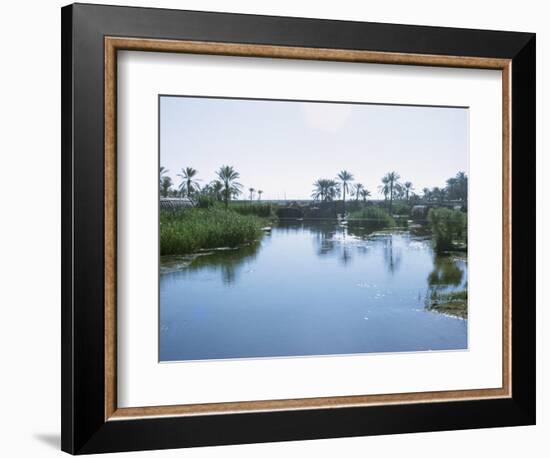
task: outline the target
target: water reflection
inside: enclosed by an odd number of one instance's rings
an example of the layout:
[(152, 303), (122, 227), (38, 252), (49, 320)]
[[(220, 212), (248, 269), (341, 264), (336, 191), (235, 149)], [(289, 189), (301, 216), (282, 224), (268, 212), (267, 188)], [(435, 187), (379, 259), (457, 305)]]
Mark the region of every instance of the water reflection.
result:
[(401, 248), (394, 248), (394, 238), (393, 233), (385, 236), (383, 240), (384, 246), (384, 257), (388, 271), (393, 275), (399, 267), (401, 262)]
[(433, 264), (433, 269), (430, 273), (427, 278), (429, 286), (437, 288), (452, 286), (459, 286), (462, 282), (464, 275), (464, 266), (460, 265), (466, 261), (448, 255), (440, 256), (434, 255)]
[(224, 284), (230, 285), (236, 282), (239, 274), (246, 266), (249, 262), (254, 260), (258, 254), (261, 243), (260, 242), (240, 247), (236, 249), (229, 249), (206, 251), (200, 253), (196, 255), (184, 256), (169, 256), (161, 259), (161, 279), (163, 274), (177, 273), (180, 276), (188, 275), (198, 271), (219, 272)]
[[(358, 222), (346, 224), (336, 223), (331, 220), (322, 221), (284, 221), (277, 224), (275, 230), (278, 234), (308, 233), (315, 247), (315, 251), (318, 256), (331, 256), (337, 258), (343, 266), (349, 265), (353, 260), (355, 256), (363, 257), (369, 255), (369, 249), (373, 246), (382, 246), (384, 263), (388, 272), (393, 275), (400, 268), (403, 249), (403, 232), (378, 232), (379, 226), (375, 223)], [(220, 272), (224, 284), (230, 285), (238, 280), (239, 273), (247, 263), (255, 259), (262, 245), (266, 245), (271, 234), (266, 232), (262, 241), (235, 249), (227, 249), (206, 251), (197, 255), (164, 257), (161, 261), (161, 275), (177, 271), (186, 273), (204, 270)], [(434, 257), (434, 269), (430, 274), (428, 279), (430, 286), (438, 284), (459, 284), (462, 277), (462, 270), (446, 258)]]

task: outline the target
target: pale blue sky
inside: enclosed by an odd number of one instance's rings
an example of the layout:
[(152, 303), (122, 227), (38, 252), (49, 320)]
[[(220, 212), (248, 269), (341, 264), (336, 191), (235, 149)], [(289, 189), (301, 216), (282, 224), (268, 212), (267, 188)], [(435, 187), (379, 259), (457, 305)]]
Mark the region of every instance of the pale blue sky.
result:
[(216, 178), (215, 171), (222, 165), (232, 165), (240, 174), (240, 182), (245, 190), (251, 187), (264, 190), (262, 199), (309, 199), (313, 188), (312, 183), (319, 178), (335, 178), (340, 170), (346, 169), (372, 193), (372, 198), (380, 197), (378, 190), (381, 178), (388, 171), (398, 171), (402, 181), (412, 181), (415, 191), (420, 193), (423, 187), (445, 186), (445, 180), (460, 171), (468, 171), (468, 110), (464, 108), (452, 108), (349, 104), (180, 97), (162, 96), (160, 100), (160, 164), (169, 169), (168, 174), (177, 186), (181, 180), (176, 176), (182, 168), (190, 166), (197, 169), (201, 186)]

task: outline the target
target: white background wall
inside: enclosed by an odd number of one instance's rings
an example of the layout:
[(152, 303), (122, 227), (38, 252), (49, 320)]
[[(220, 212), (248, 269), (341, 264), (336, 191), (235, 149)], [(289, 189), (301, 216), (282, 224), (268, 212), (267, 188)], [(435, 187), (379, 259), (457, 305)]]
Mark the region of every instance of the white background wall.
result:
[[(51, 0), (4, 2), (0, 19), (2, 54), (0, 79), (0, 362), (0, 455), (8, 457), (45, 457), (59, 455), (60, 403), (60, 51), (60, 7), (65, 3)], [(245, 0), (131, 1), (132, 5), (263, 14), (525, 31), (537, 32), (538, 195), (538, 426), (530, 427), (390, 436), (149, 452), (151, 456), (165, 457), (174, 456), (201, 457), (356, 456), (459, 457), (487, 455), (505, 457), (527, 456), (532, 457), (548, 456), (550, 428), (549, 399), (544, 388), (549, 341), (541, 331), (550, 327), (550, 314), (543, 310), (544, 299), (548, 300), (548, 292), (543, 291), (546, 278), (542, 260), (550, 256), (549, 243), (544, 244), (540, 234), (549, 229), (548, 195), (549, 187), (543, 185), (543, 177), (550, 175), (550, 161), (543, 159), (543, 113), (550, 107), (549, 92), (543, 86), (545, 58), (550, 47), (550, 16), (541, 0), (443, 2), (435, 0), (391, 0), (371, 2), (318, 0), (314, 2), (286, 0), (263, 2)], [(110, 0), (111, 5), (127, 3)]]

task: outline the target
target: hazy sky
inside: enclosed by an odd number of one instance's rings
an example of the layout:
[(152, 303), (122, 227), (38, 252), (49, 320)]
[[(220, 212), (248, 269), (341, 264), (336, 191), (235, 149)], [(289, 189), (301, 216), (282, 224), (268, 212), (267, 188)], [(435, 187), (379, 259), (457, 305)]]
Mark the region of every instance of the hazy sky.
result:
[[(312, 183), (319, 178), (335, 178), (339, 171), (346, 169), (372, 193), (373, 198), (381, 197), (378, 190), (382, 175), (391, 170), (399, 173), (402, 182), (410, 180), (418, 193), (425, 187), (444, 186), (446, 179), (461, 171), (468, 171), (468, 110), (464, 108), (450, 108), (276, 101), (243, 100), (162, 96), (160, 104), (160, 164), (170, 170), (168, 174), (177, 186), (181, 180), (176, 176), (182, 168), (190, 166), (197, 169), (201, 186), (216, 178), (215, 171), (222, 165), (232, 165), (240, 174), (240, 182), (245, 190), (251, 187), (263, 190), (263, 199), (309, 199), (312, 192)], [(249, 196), (247, 190), (240, 199)]]

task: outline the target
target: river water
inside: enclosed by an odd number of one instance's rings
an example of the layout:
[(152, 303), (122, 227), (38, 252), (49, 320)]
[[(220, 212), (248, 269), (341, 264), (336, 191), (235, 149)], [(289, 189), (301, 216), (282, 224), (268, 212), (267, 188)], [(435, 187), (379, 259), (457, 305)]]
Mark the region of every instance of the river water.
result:
[(195, 256), (161, 258), (160, 291), (160, 361), (166, 361), (320, 355), (467, 349), (467, 321), (426, 310), (426, 297), (435, 288), (442, 293), (467, 288), (467, 264), (465, 259), (452, 256), (435, 256), (430, 238), (407, 231), (378, 232), (360, 223), (342, 225), (334, 221), (280, 222), (256, 244), (232, 250), (219, 250)]

